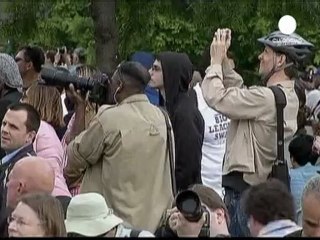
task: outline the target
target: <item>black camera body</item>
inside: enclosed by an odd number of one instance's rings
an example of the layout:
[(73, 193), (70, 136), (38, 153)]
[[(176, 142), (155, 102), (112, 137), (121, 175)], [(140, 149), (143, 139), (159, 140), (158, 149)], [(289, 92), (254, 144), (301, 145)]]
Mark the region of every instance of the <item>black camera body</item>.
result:
[[(204, 214), (205, 218), (205, 221), (200, 232), (199, 237), (210, 237), (210, 214), (206, 207), (202, 205), (201, 201), (198, 195), (194, 191), (190, 190), (186, 190), (181, 192), (176, 196), (175, 201), (177, 209), (178, 209), (189, 222), (197, 222), (201, 219)], [(162, 222), (162, 226), (161, 227), (165, 229), (170, 229), (168, 221), (169, 221), (170, 215), (170, 210), (168, 209), (165, 213), (161, 222)]]
[(84, 92), (90, 91), (89, 97), (89, 101), (96, 103), (99, 105), (105, 104), (107, 102), (109, 91), (109, 84), (108, 86), (109, 79), (106, 74), (98, 74), (92, 78), (79, 77), (75, 75), (72, 75), (61, 70), (43, 67), (41, 71), (41, 80), (39, 80), (39, 84), (51, 86), (60, 86), (66, 88), (68, 88), (70, 84), (73, 84), (75, 88), (80, 90)]

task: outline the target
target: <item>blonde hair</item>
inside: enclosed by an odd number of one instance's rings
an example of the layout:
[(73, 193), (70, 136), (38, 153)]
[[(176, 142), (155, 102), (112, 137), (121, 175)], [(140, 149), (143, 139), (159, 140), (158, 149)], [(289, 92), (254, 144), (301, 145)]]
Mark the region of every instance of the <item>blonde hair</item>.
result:
[(25, 102), (33, 106), (40, 114), (41, 120), (45, 121), (50, 124), (54, 128), (59, 128), (64, 126), (63, 115), (62, 103), (60, 94), (57, 88), (55, 87), (40, 85), (36, 82), (30, 86), (30, 87), (27, 91), (27, 96)]
[(22, 196), (19, 200), (19, 202), (23, 203), (30, 207), (36, 214), (42, 224), (43, 228), (45, 232), (45, 237), (66, 237), (67, 235), (64, 220), (64, 212), (61, 204), (59, 200), (52, 196), (46, 193), (29, 193)]

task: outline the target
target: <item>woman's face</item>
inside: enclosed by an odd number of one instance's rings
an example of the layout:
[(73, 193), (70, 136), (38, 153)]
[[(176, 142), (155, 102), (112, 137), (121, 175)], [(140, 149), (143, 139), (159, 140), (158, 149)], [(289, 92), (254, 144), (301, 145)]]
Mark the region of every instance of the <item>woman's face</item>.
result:
[(17, 206), (13, 212), (12, 213), (10, 218), (8, 219), (9, 223), (8, 231), (9, 237), (43, 237), (45, 236), (45, 232), (42, 224), (36, 213), (27, 205), (21, 202), (19, 202)]

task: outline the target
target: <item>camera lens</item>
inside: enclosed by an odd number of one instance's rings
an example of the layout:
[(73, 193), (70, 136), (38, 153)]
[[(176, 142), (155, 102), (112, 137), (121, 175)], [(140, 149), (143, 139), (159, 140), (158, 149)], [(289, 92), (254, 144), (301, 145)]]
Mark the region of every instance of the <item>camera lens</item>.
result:
[(201, 202), (199, 197), (195, 192), (190, 190), (186, 190), (179, 193), (176, 198), (176, 205), (178, 209), (188, 221), (193, 222), (197, 222), (201, 219), (203, 211), (202, 212)]

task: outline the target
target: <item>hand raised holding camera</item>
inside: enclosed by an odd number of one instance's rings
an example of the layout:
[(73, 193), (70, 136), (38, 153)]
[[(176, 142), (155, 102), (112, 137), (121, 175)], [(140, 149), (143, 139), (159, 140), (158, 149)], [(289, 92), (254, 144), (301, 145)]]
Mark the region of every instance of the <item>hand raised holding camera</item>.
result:
[(186, 219), (183, 215), (183, 214), (179, 212), (177, 208), (173, 208), (169, 220), (169, 225), (172, 230), (176, 232), (177, 232), (178, 237), (198, 237), (202, 228), (202, 227), (206, 220), (204, 214), (198, 222), (191, 222)]
[(211, 60), (211, 65), (215, 64), (219, 64), (221, 65), (223, 60), (226, 56), (227, 48), (227, 40), (226, 42), (227, 35), (227, 31), (224, 29), (218, 29), (215, 33), (213, 40), (211, 44), (210, 50)]

